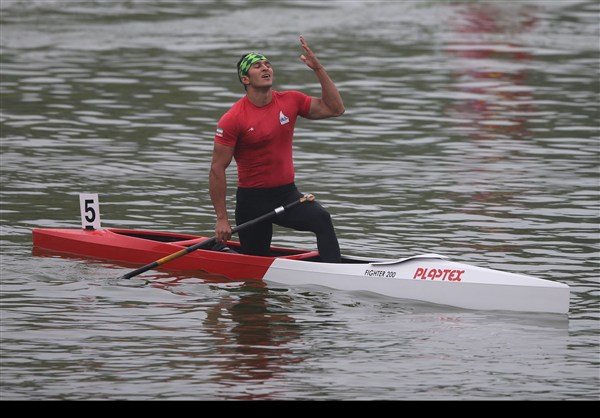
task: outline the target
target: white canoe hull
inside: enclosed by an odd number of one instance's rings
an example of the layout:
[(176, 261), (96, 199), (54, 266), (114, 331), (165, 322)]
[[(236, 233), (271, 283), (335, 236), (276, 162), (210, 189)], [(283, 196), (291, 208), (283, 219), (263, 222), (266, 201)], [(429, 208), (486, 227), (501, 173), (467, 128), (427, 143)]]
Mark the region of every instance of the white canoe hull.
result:
[[(262, 279), (268, 282), (290, 285), (317, 285), (339, 290), (354, 291), (366, 291), (397, 298), (402, 298), (467, 309), (554, 313), (565, 314), (569, 311), (570, 288), (564, 284), (524, 275), (505, 272), (449, 261), (442, 256), (434, 255), (424, 255), (401, 260), (385, 260), (353, 264), (335, 264), (308, 262), (296, 260), (276, 259)], [(362, 259), (356, 256), (357, 261)]]

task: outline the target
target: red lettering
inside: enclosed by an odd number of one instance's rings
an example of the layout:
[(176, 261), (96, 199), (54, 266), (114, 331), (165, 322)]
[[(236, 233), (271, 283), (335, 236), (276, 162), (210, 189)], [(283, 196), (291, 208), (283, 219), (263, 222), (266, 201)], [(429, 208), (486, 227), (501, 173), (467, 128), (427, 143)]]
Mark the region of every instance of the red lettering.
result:
[(413, 279), (417, 279), (415, 278), (419, 277), (423, 276), (426, 270), (426, 269), (421, 268), (417, 268), (417, 269), (413, 277)]
[(462, 270), (453, 270), (450, 275), (449, 280), (454, 281), (461, 281), (461, 275), (466, 271)]
[(446, 280), (451, 281), (461, 281), (461, 277), (465, 270), (439, 269), (429, 269), (420, 267), (416, 269), (412, 279), (420, 278), (422, 280), (431, 279), (429, 280), (434, 280), (438, 279), (442, 281)]

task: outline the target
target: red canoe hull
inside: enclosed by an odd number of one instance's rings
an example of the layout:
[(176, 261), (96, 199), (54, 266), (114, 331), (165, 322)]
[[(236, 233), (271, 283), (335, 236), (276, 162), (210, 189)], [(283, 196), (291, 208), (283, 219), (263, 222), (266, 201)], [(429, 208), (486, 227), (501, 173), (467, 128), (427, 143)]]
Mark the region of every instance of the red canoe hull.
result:
[[(149, 231), (118, 229), (85, 230), (75, 229), (49, 229), (37, 228), (32, 231), (34, 248), (55, 252), (118, 262), (130, 263), (139, 267), (150, 263), (181, 250), (184, 247), (209, 238), (183, 234)], [(199, 249), (167, 263), (162, 267), (166, 270), (191, 271), (203, 271), (233, 279), (262, 279), (276, 257), (260, 257), (224, 252), (219, 252)], [(283, 252), (283, 258), (304, 259), (317, 256), (315, 252), (277, 248), (273, 247), (274, 251)], [(234, 241), (227, 244), (234, 248), (240, 245)]]

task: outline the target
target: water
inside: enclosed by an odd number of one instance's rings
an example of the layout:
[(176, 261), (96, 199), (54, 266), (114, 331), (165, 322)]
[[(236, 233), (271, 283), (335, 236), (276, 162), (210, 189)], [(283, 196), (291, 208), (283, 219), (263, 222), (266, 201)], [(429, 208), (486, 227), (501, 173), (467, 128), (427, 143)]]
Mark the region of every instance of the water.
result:
[[(599, 399), (599, 154), (598, 5), (596, 1), (416, 2), (314, 1), (118, 2), (2, 1), (1, 8), (2, 237), (1, 399), (87, 399), (344, 399)], [(207, 181), (215, 121), (243, 92), (235, 76), (235, 62), (242, 53), (258, 49), (274, 62), (277, 89), (298, 89), (318, 96), (316, 78), (301, 64), (298, 34), (304, 34), (341, 91), (348, 111), (341, 119), (299, 122), (295, 139), (296, 180), (302, 191), (312, 193), (331, 210), (344, 254), (398, 257), (434, 251), (464, 262), (563, 282), (571, 286), (571, 310), (567, 316), (469, 311), (320, 288), (268, 287), (153, 271), (129, 282), (114, 279), (129, 270), (105, 262), (33, 255), (30, 230), (35, 227), (80, 227), (78, 193), (99, 193), (103, 225), (210, 235), (215, 223)], [(274, 244), (315, 249), (314, 236), (277, 229)]]

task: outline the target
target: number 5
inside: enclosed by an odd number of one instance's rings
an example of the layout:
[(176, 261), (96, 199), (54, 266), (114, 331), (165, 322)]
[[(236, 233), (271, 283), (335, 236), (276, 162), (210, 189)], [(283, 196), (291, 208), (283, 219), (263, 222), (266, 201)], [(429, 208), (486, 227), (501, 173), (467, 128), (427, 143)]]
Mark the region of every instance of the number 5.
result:
[(85, 212), (88, 213), (89, 211), (89, 216), (85, 214), (85, 220), (89, 223), (93, 223), (96, 217), (96, 211), (95, 211), (93, 206), (95, 202), (93, 199), (86, 199), (85, 202)]
[(98, 194), (80, 194), (80, 208), (81, 216), (82, 228), (88, 230), (101, 229), (99, 203)]

